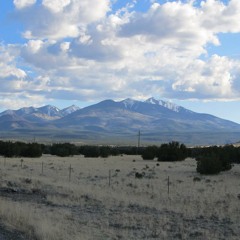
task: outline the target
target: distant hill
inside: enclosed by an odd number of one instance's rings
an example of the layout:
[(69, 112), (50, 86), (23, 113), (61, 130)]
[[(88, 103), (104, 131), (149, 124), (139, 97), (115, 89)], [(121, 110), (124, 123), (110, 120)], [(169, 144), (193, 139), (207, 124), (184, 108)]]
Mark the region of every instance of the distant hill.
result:
[(80, 108), (74, 105), (71, 106), (61, 110), (54, 106), (48, 105), (45, 106), (37, 108), (31, 107), (26, 107), (16, 110), (7, 110), (1, 113), (0, 114), (0, 122), (5, 122), (6, 117), (8, 116), (8, 117), (12, 116), (12, 118), (21, 118), (22, 121), (26, 121), (30, 123), (40, 123), (58, 119), (63, 117), (74, 112), (75, 111), (79, 110)]
[(107, 132), (121, 131), (128, 132), (135, 132), (139, 130), (149, 131), (156, 132), (154, 131), (167, 132), (185, 132), (214, 131), (212, 132), (221, 131), (240, 131), (240, 125), (236, 123), (207, 114), (197, 113), (167, 102), (154, 100), (156, 99), (151, 98), (143, 102), (130, 99), (128, 99), (118, 102), (111, 100), (106, 100), (99, 103), (76, 111), (54, 122), (56, 125), (62, 127), (71, 127), (84, 129), (99, 128)]
[(204, 140), (206, 144), (216, 142), (216, 144), (233, 142), (240, 139), (240, 124), (227, 120), (216, 117), (212, 115), (194, 112), (182, 107), (166, 101), (150, 98), (145, 101), (139, 101), (132, 99), (127, 99), (118, 102), (111, 100), (106, 100), (90, 106), (80, 109), (76, 106), (72, 106), (61, 110), (53, 106), (48, 105), (40, 108), (22, 108), (18, 110), (8, 110), (0, 113), (0, 131), (8, 132), (13, 134), (19, 132), (26, 135), (34, 132), (35, 135), (48, 136), (48, 135), (71, 139), (91, 139), (97, 141), (116, 139), (119, 141), (122, 139), (134, 139), (138, 131), (141, 130), (143, 140), (150, 142), (176, 140), (194, 144), (201, 144)]

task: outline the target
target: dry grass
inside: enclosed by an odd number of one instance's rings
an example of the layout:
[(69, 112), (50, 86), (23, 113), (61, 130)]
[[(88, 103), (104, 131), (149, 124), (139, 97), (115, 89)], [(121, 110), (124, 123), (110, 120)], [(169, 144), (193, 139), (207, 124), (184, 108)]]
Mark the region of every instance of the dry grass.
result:
[[(38, 159), (24, 159), (22, 167), (20, 159), (7, 159), (4, 165), (4, 159), (0, 158), (1, 179), (0, 183), (1, 189), (15, 189), (17, 193), (0, 192), (0, 217), (6, 223), (27, 233), (31, 238), (51, 240), (60, 239), (238, 239), (240, 216), (239, 206), (240, 200), (240, 166), (236, 165), (232, 170), (215, 176), (201, 176), (196, 173), (196, 162), (192, 159), (188, 159), (183, 162), (169, 163), (159, 163), (158, 167), (156, 161), (142, 161), (139, 156), (122, 156), (105, 159), (84, 158), (80, 156), (65, 158), (60, 158), (49, 156), (44, 156)], [(145, 172), (145, 176), (141, 179), (136, 179), (134, 173), (138, 172)], [(70, 163), (73, 170), (69, 181), (69, 171)], [(111, 174), (110, 185), (109, 187), (109, 170)], [(168, 176), (170, 182), (168, 195)]]

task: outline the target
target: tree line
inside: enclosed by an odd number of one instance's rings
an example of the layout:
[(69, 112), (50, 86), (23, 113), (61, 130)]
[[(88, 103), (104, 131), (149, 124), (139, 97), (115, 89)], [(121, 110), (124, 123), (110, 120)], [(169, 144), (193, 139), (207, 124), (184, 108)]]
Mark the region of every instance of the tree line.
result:
[(188, 157), (195, 158), (197, 161), (197, 172), (204, 174), (214, 174), (231, 169), (233, 163), (240, 163), (240, 147), (235, 147), (232, 145), (219, 146), (201, 147), (188, 148), (183, 144), (174, 141), (156, 146), (156, 145), (144, 147), (120, 146), (97, 146), (89, 145), (77, 146), (71, 143), (56, 143), (51, 145), (47, 145), (36, 143), (29, 143), (5, 141), (0, 141), (0, 155), (6, 157), (40, 157), (44, 154), (49, 154), (64, 157), (78, 155), (84, 155), (84, 157), (101, 157), (106, 158), (110, 156), (124, 155), (141, 155), (144, 160), (171, 161), (182, 161)]
[(216, 174), (222, 171), (226, 171), (231, 169), (234, 163), (239, 164), (240, 162), (240, 147), (235, 147), (232, 145), (219, 146), (201, 147), (188, 148), (183, 144), (176, 142), (171, 142), (167, 144), (163, 144), (159, 147), (153, 146), (149, 146), (144, 149), (142, 154), (142, 158), (146, 160), (152, 160), (156, 157), (158, 161), (182, 161), (188, 157), (195, 158), (197, 162), (197, 171), (201, 174)]
[(44, 145), (36, 143), (31, 143), (15, 142), (7, 141), (9, 142), (0, 141), (0, 155), (6, 157), (41, 157), (43, 153)]

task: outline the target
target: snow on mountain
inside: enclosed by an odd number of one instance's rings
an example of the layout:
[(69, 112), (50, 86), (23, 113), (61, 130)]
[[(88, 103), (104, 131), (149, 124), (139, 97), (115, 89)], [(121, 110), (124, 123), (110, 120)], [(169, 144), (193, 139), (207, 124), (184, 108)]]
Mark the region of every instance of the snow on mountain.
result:
[(137, 103), (139, 102), (135, 100), (130, 98), (128, 98), (120, 102), (123, 104), (124, 104), (125, 108), (128, 109), (132, 109), (136, 104)]
[[(197, 113), (186, 109), (182, 107), (166, 101), (150, 98), (145, 101), (139, 101), (128, 98), (124, 100), (116, 102), (112, 100), (105, 100), (96, 104), (80, 109), (74, 105), (61, 110), (56, 107), (49, 105), (38, 108), (24, 108), (17, 110), (8, 110), (0, 114), (0, 132), (12, 131), (11, 134), (18, 134), (17, 137), (24, 133), (31, 136), (32, 132), (29, 129), (40, 131), (44, 130), (47, 137), (50, 134), (58, 134), (60, 130), (62, 138), (65, 133), (67, 137), (76, 136), (75, 133), (82, 135), (83, 138), (102, 138), (103, 135), (111, 138), (115, 133), (117, 137), (134, 135), (141, 129), (145, 134), (147, 141), (157, 140), (163, 141), (162, 137), (165, 133), (165, 140), (179, 139), (185, 141), (196, 141), (197, 144), (200, 138), (202, 142), (206, 142), (210, 139), (214, 143), (219, 141), (231, 142), (235, 136), (230, 135), (240, 132), (240, 125), (236, 123), (207, 114)], [(209, 137), (211, 133), (217, 134), (222, 133), (222, 140), (216, 135), (214, 139)], [(229, 132), (228, 136), (224, 135)]]
[(99, 103), (81, 109), (54, 122), (58, 127), (63, 128), (67, 127), (84, 130), (90, 130), (94, 132), (97, 128), (100, 128), (107, 132), (119, 132), (124, 133), (135, 132), (140, 129), (147, 132), (185, 132), (185, 131), (189, 132), (193, 131), (196, 132), (223, 131), (233, 131), (237, 130), (240, 131), (240, 125), (235, 123), (206, 114), (195, 113), (177, 105), (152, 98), (145, 101), (139, 101), (128, 98), (122, 101), (116, 102), (112, 100), (105, 100)]
[(139, 101), (129, 98), (126, 99), (120, 102), (123, 104), (124, 104), (125, 108), (131, 110), (135, 110), (142, 107), (144, 106), (141, 104), (145, 103), (160, 106), (164, 107), (170, 110), (178, 113), (183, 111), (186, 112), (186, 111), (190, 112), (192, 112), (182, 107), (170, 102), (161, 100), (157, 100), (153, 97), (148, 99), (147, 100), (142, 102), (143, 101)]
[(168, 101), (158, 100), (157, 100), (154, 98), (150, 98), (145, 101), (147, 103), (148, 103), (157, 105), (162, 106), (166, 108), (175, 112), (182, 112), (182, 111), (190, 113), (191, 111), (184, 108)]
[(16, 112), (16, 114), (23, 116), (21, 115), (31, 114), (38, 111), (37, 110), (37, 109), (33, 107), (25, 107), (23, 108), (22, 108), (18, 110), (14, 111)]
[(61, 110), (61, 114), (64, 116), (66, 116), (80, 109), (79, 107), (75, 105), (72, 105), (68, 107)]
[(48, 105), (38, 108), (38, 111), (43, 114), (45, 114), (52, 117), (57, 116), (59, 116), (60, 118), (61, 114), (60, 109), (59, 109), (56, 107), (51, 105)]
[(50, 105), (46, 105), (38, 108), (31, 107), (27, 107), (21, 108), (17, 110), (7, 110), (1, 113), (0, 112), (0, 117), (5, 116), (15, 115), (21, 117), (26, 120), (35, 122), (48, 121), (59, 119), (80, 109), (78, 107), (74, 105), (73, 105), (62, 110), (54, 106)]

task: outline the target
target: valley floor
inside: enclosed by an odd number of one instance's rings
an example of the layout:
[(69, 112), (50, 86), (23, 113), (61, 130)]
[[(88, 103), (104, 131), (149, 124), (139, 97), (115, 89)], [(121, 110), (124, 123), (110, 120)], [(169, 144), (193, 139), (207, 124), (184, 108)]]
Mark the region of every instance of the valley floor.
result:
[[(29, 239), (45, 240), (90, 239), (208, 239), (239, 239), (240, 229), (240, 165), (235, 165), (229, 172), (224, 172), (216, 176), (200, 176), (196, 171), (196, 160), (187, 158), (184, 162), (166, 163), (154, 161), (144, 161), (138, 156), (121, 156), (104, 159), (100, 158), (85, 158), (81, 156), (62, 158), (46, 155), (38, 159), (17, 158), (11, 159), (0, 158), (0, 220), (11, 230), (24, 232)], [(135, 178), (136, 172), (145, 173), (142, 179)]]

